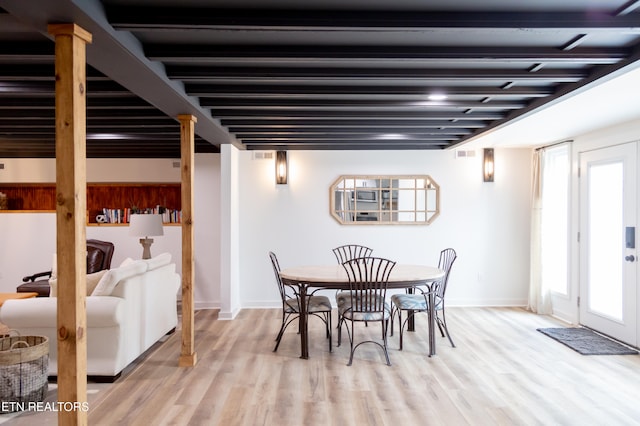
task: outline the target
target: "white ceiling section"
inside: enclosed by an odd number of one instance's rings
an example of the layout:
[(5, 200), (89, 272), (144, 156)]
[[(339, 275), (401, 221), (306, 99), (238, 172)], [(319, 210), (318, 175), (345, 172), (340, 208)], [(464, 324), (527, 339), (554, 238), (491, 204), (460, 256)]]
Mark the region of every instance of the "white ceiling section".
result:
[(538, 147), (558, 142), (584, 134), (594, 130), (634, 120), (640, 118), (640, 66), (619, 75), (569, 96), (565, 99), (492, 131), (487, 132), (463, 145), (464, 148), (483, 147)]
[[(219, 152), (222, 144), (232, 143), (246, 150), (442, 150), (475, 145), (508, 146), (541, 145), (632, 118), (631, 111), (640, 111), (632, 96), (638, 86), (635, 69), (640, 61), (640, 0), (304, 0), (0, 0), (0, 157), (52, 157), (54, 153), (54, 44), (47, 30), (47, 23), (74, 22), (93, 34), (93, 43), (87, 46), (87, 156), (92, 157), (179, 157), (179, 113), (196, 115), (196, 152)], [(445, 94), (446, 99), (430, 100), (432, 94)]]

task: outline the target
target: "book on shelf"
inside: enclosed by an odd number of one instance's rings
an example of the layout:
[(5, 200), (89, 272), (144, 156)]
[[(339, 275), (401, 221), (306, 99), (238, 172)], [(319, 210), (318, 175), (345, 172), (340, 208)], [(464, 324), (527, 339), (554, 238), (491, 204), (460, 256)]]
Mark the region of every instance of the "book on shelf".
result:
[(142, 209), (137, 209), (133, 213), (131, 208), (118, 209), (104, 208), (102, 210), (102, 215), (104, 219), (103, 223), (115, 224), (122, 223), (129, 223), (131, 214), (161, 214), (163, 219), (163, 223), (181, 223), (181, 211), (179, 210), (171, 209), (160, 206)]

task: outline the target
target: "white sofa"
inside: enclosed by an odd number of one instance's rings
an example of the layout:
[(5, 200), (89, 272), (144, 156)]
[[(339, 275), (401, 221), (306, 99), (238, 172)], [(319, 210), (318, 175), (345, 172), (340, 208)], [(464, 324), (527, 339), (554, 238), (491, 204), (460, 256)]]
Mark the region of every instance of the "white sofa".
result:
[[(180, 278), (168, 252), (151, 259), (131, 261), (106, 273), (86, 300), (87, 322), (87, 374), (92, 380), (113, 381), (119, 377), (123, 369), (166, 334), (174, 330), (177, 325), (177, 293), (180, 286)], [(57, 376), (57, 297), (39, 297), (37, 298), (6, 301), (0, 309), (0, 322), (24, 335), (43, 335), (49, 338), (50, 346), (49, 376)]]

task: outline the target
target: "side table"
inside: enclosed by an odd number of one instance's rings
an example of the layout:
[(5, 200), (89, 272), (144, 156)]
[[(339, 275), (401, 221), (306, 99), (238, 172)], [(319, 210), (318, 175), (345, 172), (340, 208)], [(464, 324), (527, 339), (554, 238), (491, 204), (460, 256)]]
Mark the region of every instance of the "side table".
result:
[[(16, 292), (17, 293), (0, 293), (0, 308), (6, 300), (15, 299), (22, 299), (35, 298), (39, 294), (35, 292), (24, 292), (20, 293)], [(0, 337), (6, 336), (9, 332), (9, 329), (4, 324), (0, 323)]]
[(37, 292), (17, 292), (13, 293), (0, 293), (0, 305), (1, 307), (6, 300), (15, 299), (22, 299), (33, 298), (39, 295), (38, 294)]

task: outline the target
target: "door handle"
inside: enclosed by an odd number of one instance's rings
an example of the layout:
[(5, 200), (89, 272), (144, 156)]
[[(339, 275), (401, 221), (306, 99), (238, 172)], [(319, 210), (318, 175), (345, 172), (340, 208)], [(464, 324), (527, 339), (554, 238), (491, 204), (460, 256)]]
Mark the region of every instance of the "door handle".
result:
[(634, 262), (635, 260), (635, 259), (634, 255), (627, 255), (625, 258), (626, 261), (630, 262)]

